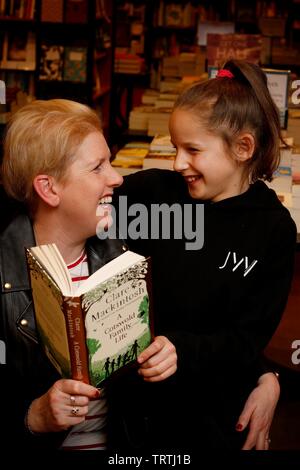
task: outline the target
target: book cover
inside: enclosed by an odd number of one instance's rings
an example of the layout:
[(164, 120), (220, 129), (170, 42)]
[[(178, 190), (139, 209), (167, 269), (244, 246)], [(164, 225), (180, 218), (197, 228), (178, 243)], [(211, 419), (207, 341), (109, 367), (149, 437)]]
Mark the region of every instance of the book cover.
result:
[[(127, 366), (134, 364), (139, 353), (149, 345), (152, 338), (151, 319), (151, 301), (150, 260), (128, 251), (101, 268), (80, 285), (78, 290), (68, 295), (66, 289), (62, 288), (61, 267), (50, 255), (47, 261), (43, 254), (37, 253), (35, 247), (26, 250), (37, 327), (41, 342), (49, 359), (63, 377), (83, 381), (97, 387), (102, 386), (103, 382)], [(64, 275), (69, 274), (66, 268)], [(102, 279), (99, 283), (96, 279)]]
[(39, 74), (39, 80), (57, 80), (61, 81), (63, 77), (63, 58), (64, 46), (59, 45), (55, 45), (41, 44), (41, 52)]
[(260, 59), (262, 44), (262, 39), (261, 35), (255, 34), (207, 34), (207, 56), (208, 66), (214, 66), (221, 67), (224, 62), (230, 59), (246, 60), (246, 61), (258, 64)]
[(64, 4), (63, 0), (42, 0), (41, 9), (41, 22), (63, 22), (63, 12)]
[(64, 69), (63, 76), (64, 80), (68, 81), (77, 82), (85, 82), (87, 77), (87, 48), (81, 47), (65, 47)]
[(66, 0), (65, 9), (65, 21), (68, 23), (87, 23), (88, 19), (88, 0)]

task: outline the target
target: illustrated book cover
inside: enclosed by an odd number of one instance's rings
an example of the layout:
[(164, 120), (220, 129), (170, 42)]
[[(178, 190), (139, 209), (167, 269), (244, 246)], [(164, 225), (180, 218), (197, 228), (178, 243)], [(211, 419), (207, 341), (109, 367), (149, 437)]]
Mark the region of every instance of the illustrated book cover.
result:
[(102, 267), (81, 283), (78, 288), (74, 289), (68, 269), (60, 253), (55, 244), (26, 248), (26, 255), (31, 284), (36, 322), (41, 342), (49, 359), (63, 377), (83, 381), (98, 387), (109, 378), (130, 364), (134, 364), (139, 353), (149, 345), (152, 339), (151, 312), (151, 303), (150, 260), (130, 251), (125, 252)]
[(78, 82), (86, 82), (87, 74), (86, 75), (87, 65), (87, 48), (81, 47), (65, 47), (64, 66), (63, 78), (67, 81)]
[(41, 47), (40, 65), (39, 72), (39, 80), (46, 80), (48, 81), (53, 80), (57, 80), (61, 81), (63, 78), (63, 62), (64, 46), (58, 45), (42, 44)]

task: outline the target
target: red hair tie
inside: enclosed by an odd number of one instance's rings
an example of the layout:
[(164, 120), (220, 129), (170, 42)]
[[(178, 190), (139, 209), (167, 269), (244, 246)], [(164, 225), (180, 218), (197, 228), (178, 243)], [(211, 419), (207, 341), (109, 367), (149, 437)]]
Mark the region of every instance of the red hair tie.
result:
[(220, 69), (217, 74), (216, 77), (217, 78), (222, 78), (224, 77), (229, 78), (234, 78), (234, 76), (229, 70), (225, 69)]

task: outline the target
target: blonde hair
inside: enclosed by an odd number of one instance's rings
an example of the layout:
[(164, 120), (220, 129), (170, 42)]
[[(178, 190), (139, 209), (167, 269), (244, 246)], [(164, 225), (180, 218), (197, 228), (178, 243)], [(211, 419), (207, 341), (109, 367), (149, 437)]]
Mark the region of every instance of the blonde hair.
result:
[(64, 180), (68, 166), (74, 161), (74, 154), (86, 136), (95, 131), (102, 131), (101, 122), (96, 113), (87, 106), (73, 101), (61, 99), (37, 100), (17, 111), (10, 120), (6, 134), (4, 145), (4, 154), (2, 168), (2, 178), (6, 192), (15, 199), (24, 203), (32, 210), (37, 196), (33, 187), (33, 180), (39, 174), (51, 175), (59, 180)]

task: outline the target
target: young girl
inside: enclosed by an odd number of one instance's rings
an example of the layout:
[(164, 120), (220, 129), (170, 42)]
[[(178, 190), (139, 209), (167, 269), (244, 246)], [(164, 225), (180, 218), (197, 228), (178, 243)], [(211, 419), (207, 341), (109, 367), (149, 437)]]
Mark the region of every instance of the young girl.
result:
[[(296, 236), (295, 224), (274, 193), (262, 180), (270, 180), (279, 160), (280, 125), (277, 110), (268, 91), (265, 75), (258, 66), (239, 61), (228, 61), (216, 78), (203, 83), (197, 83), (182, 93), (176, 103), (170, 119), (170, 135), (177, 152), (174, 166), (175, 172), (152, 170), (129, 176), (119, 191), (128, 196), (128, 203), (141, 202), (149, 208), (155, 203), (180, 204), (183, 214), (188, 204), (194, 211), (198, 204), (204, 204), (204, 244), (200, 250), (187, 250), (185, 239), (157, 240), (132, 240), (128, 243), (135, 249), (152, 256), (155, 315), (157, 332), (165, 334), (176, 346), (178, 358), (177, 386), (169, 389), (167, 382), (161, 386), (161, 403), (164, 392), (168, 398), (169, 410), (165, 407), (157, 412), (168, 414), (170, 425), (169, 433), (171, 446), (200, 446), (204, 448), (247, 448), (268, 449), (269, 431), (274, 405), (268, 407), (268, 402), (276, 404), (276, 384), (267, 385), (260, 401), (258, 395), (259, 385), (250, 396), (245, 412), (240, 415), (247, 397), (256, 384), (261, 371), (258, 365), (260, 355), (275, 331), (285, 307), (291, 282)], [(261, 385), (269, 376), (264, 374), (258, 381)], [(248, 423), (251, 429), (241, 433)]]

